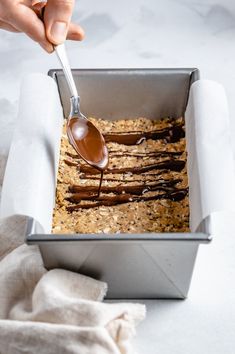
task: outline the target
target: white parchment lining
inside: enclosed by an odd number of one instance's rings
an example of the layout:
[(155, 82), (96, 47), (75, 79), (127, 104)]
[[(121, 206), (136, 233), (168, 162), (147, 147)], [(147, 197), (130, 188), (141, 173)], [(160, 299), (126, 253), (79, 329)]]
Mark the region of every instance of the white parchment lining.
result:
[[(5, 217), (17, 214), (26, 215), (32, 217), (41, 224), (45, 233), (51, 233), (52, 214), (55, 200), (56, 177), (57, 175), (63, 117), (57, 86), (53, 79), (43, 74), (32, 74), (25, 78), (22, 84), (19, 106), (19, 110), (13, 140), (10, 150), (4, 179), (0, 209), (0, 217)], [(192, 232), (196, 231), (198, 226), (203, 219), (215, 212), (235, 211), (235, 175), (233, 158), (230, 140), (230, 127), (226, 96), (223, 87), (215, 82), (204, 80), (200, 80), (192, 84), (186, 114), (186, 135), (188, 155), (188, 166), (190, 202), (190, 224)]]
[(0, 209), (0, 216), (4, 217), (16, 214), (31, 216), (40, 223), (46, 234), (51, 232), (52, 215), (55, 197), (56, 177), (58, 166), (61, 133), (63, 121), (63, 115), (57, 88), (55, 81), (48, 76), (41, 74), (31, 74), (24, 79), (21, 88), (18, 116), (6, 168), (2, 190), (2, 197)]
[(190, 196), (190, 227), (194, 233), (202, 220), (208, 216), (218, 212), (231, 212), (235, 211), (235, 178), (234, 163), (231, 143), (228, 107), (226, 96), (224, 89), (221, 85), (215, 82), (207, 80), (198, 80), (191, 86), (188, 104), (185, 116), (186, 120), (186, 137), (188, 156), (189, 198)]

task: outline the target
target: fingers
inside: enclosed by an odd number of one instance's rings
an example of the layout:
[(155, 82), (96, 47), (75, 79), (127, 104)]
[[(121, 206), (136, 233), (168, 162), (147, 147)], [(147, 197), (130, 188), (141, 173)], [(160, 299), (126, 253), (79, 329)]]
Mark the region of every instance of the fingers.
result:
[(68, 32), (71, 18), (74, 5), (74, 0), (49, 0), (45, 8), (44, 19), (45, 26), (46, 30), (46, 36), (50, 42), (56, 45), (63, 43), (66, 39)]
[[(53, 44), (59, 44), (65, 41), (66, 37), (68, 39), (79, 41), (84, 38), (84, 31), (80, 26), (70, 22), (74, 5), (74, 0), (49, 0), (45, 8), (44, 19), (44, 24), (35, 11), (39, 13), (40, 9), (46, 4), (46, 0), (24, 0), (19, 2), (12, 1), (8, 7), (0, 8), (2, 16), (0, 18), (0, 29), (7, 30), (13, 32), (24, 32), (31, 38), (42, 46), (49, 53), (53, 52)], [(32, 9), (32, 4), (35, 4), (36, 8)], [(1, 6), (1, 0), (0, 1)]]
[(78, 25), (73, 23), (70, 23), (67, 36), (67, 39), (79, 41), (83, 40), (85, 35), (84, 32), (84, 31), (81, 26)]
[(0, 21), (0, 29), (6, 30), (12, 32), (21, 32), (15, 28), (11, 25), (2, 21)]
[(46, 51), (50, 53), (53, 51), (53, 47), (46, 37), (45, 30), (43, 22), (39, 19), (33, 10), (26, 6), (20, 4), (14, 7), (11, 12), (8, 23), (19, 31), (24, 32), (31, 38), (35, 41), (39, 43)]

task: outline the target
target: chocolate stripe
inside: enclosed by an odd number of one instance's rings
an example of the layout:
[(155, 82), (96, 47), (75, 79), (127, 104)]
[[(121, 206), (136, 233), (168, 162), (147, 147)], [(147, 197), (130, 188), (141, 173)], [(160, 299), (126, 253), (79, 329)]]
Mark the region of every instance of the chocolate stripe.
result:
[[(135, 174), (139, 174), (154, 170), (161, 170), (165, 169), (173, 171), (181, 171), (185, 166), (185, 161), (181, 160), (167, 160), (162, 162), (158, 163), (151, 164), (143, 166), (132, 167), (118, 168), (109, 168), (105, 170), (105, 174), (110, 174), (108, 173), (116, 174), (131, 173)], [(89, 166), (82, 164), (84, 165), (80, 165), (80, 172), (82, 172), (88, 174), (97, 174), (100, 172), (93, 168), (93, 167)]]
[(174, 191), (162, 194), (158, 194), (153, 196), (146, 196), (136, 197), (130, 194), (116, 195), (111, 197), (109, 196), (102, 197), (92, 196), (96, 201), (97, 202), (85, 204), (79, 204), (66, 207), (68, 211), (75, 211), (81, 209), (88, 209), (97, 207), (102, 206), (113, 206), (126, 203), (131, 203), (135, 202), (148, 201), (163, 199), (168, 199), (172, 201), (180, 201), (184, 199), (188, 192), (188, 189), (180, 189), (178, 190), (174, 190)]
[(173, 143), (178, 141), (185, 136), (185, 133), (182, 125), (177, 125), (163, 129), (145, 132), (143, 131), (139, 131), (123, 133), (124, 132), (107, 133), (103, 134), (104, 138), (107, 143), (112, 142), (119, 143), (117, 144), (132, 145), (137, 145), (141, 144), (144, 140), (150, 139), (154, 140), (165, 139), (169, 142)]

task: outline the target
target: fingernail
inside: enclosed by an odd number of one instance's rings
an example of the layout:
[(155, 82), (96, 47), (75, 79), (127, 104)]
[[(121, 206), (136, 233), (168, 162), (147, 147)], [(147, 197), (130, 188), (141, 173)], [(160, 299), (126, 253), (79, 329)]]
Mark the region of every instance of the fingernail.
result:
[(50, 43), (46, 42), (42, 42), (38, 44), (46, 51), (46, 52), (51, 53), (55, 50), (54, 49), (52, 45)]
[(32, 0), (32, 4), (34, 11), (35, 9), (37, 10), (41, 10), (44, 6), (45, 8), (45, 6), (47, 2), (46, 0)]
[(52, 39), (55, 44), (59, 44), (65, 41), (67, 33), (67, 24), (64, 22), (60, 22), (58, 21), (54, 23), (53, 24), (51, 28), (51, 35)]

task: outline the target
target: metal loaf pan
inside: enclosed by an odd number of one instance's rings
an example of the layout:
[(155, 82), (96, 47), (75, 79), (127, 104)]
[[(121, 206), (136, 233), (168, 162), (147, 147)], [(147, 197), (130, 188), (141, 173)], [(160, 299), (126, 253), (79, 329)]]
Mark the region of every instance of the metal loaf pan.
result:
[[(210, 220), (203, 220), (197, 233), (156, 233), (107, 235), (109, 234), (85, 235), (79, 234), (61, 235), (43, 234), (34, 220), (30, 219), (28, 223), (27, 234), (27, 243), (39, 245), (45, 265), (48, 269), (60, 267), (85, 274), (107, 282), (109, 288), (107, 298), (177, 298), (182, 299), (187, 296), (199, 244), (210, 242), (209, 228)], [(200, 77), (197, 69), (96, 69), (94, 70), (73, 70), (74, 77), (81, 97), (81, 108), (85, 115), (113, 119), (128, 117), (132, 118), (142, 116), (156, 119), (168, 116), (175, 118), (184, 115), (189, 94), (191, 84)], [(69, 94), (62, 70), (50, 70), (48, 74), (56, 80), (65, 117), (69, 115)]]

